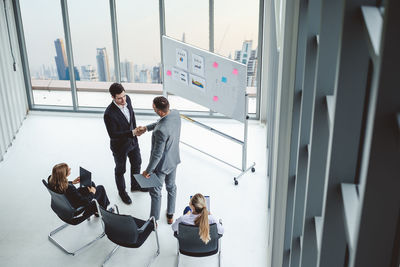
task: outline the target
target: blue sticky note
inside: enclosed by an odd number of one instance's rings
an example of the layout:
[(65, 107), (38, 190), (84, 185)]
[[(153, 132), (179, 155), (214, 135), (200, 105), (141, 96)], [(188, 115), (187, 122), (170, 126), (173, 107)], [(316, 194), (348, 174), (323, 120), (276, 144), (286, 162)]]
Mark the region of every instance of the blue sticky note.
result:
[(226, 77), (222, 77), (221, 81), (224, 83), (227, 83), (227, 78)]

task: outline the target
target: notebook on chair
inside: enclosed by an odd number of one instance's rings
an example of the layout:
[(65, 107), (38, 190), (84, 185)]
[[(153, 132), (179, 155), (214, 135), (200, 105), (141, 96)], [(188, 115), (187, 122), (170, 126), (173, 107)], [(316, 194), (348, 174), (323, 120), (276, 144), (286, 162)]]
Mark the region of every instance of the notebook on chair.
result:
[(82, 167), (80, 167), (80, 187), (87, 187), (92, 186), (91, 173), (91, 172)]

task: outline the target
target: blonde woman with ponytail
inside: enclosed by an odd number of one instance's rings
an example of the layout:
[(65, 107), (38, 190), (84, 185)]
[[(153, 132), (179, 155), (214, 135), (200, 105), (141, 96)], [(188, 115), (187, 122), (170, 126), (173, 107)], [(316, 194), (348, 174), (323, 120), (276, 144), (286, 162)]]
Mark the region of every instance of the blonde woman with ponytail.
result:
[(222, 235), (224, 231), (223, 227), (221, 223), (217, 221), (217, 219), (212, 216), (207, 209), (206, 201), (203, 195), (197, 192), (191, 199), (189, 203), (189, 207), (185, 207), (184, 215), (180, 217), (172, 224), (172, 228), (174, 232), (177, 232), (179, 223), (190, 225), (195, 225), (199, 227), (199, 236), (202, 241), (206, 244), (210, 241), (209, 225), (215, 223), (217, 224), (218, 233)]

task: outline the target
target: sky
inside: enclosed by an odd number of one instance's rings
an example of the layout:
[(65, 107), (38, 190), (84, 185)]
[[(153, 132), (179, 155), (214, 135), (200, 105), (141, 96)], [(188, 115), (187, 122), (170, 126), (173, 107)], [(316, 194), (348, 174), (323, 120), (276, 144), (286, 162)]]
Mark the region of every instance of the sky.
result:
[[(150, 67), (161, 62), (160, 55), (159, 0), (116, 0), (118, 35), (121, 61), (127, 59), (140, 66), (144, 65)], [(68, 0), (68, 9), (75, 67), (90, 64), (96, 67), (96, 48), (106, 47), (109, 59), (110, 69), (114, 67), (109, 0)], [(42, 64), (55, 66), (54, 60), (55, 54), (54, 40), (61, 38), (65, 40), (61, 12), (60, 0), (20, 0), (21, 11), (28, 57), (31, 69), (39, 68)], [(258, 32), (259, 0), (214, 0), (215, 39), (214, 44), (215, 52), (224, 56), (234, 55), (234, 50), (241, 50), (243, 40), (253, 40), (253, 49), (257, 48)], [(209, 49), (209, 13), (208, 0), (165, 0), (165, 15), (166, 35), (181, 40), (184, 32), (187, 43), (205, 49)]]

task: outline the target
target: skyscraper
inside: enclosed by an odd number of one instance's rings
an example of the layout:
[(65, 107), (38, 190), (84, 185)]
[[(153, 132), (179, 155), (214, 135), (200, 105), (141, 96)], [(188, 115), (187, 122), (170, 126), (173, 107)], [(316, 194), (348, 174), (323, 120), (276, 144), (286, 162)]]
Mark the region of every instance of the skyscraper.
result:
[(109, 66), (108, 57), (105, 46), (104, 48), (97, 48), (97, 57), (96, 55), (97, 63), (97, 68), (99, 81), (110, 81), (110, 73)]
[(257, 49), (253, 50), (252, 49), (252, 40), (245, 40), (242, 46), (242, 50), (239, 50), (235, 51), (235, 55), (234, 60), (242, 63), (247, 65), (247, 86), (255, 87), (256, 85), (257, 63)]
[(163, 82), (161, 80), (161, 67), (159, 66), (154, 66), (152, 72), (152, 82), (155, 83), (159, 83)]
[(126, 58), (125, 61), (121, 62), (121, 81), (124, 82), (133, 82), (135, 81), (134, 74), (134, 66), (132, 61), (128, 61)]
[(150, 72), (148, 69), (142, 69), (139, 74), (139, 82), (142, 83), (151, 83), (151, 79)]
[(56, 63), (58, 76), (60, 80), (67, 80), (67, 76), (66, 72), (68, 67), (67, 57), (66, 56), (64, 44), (62, 39), (59, 38), (54, 41), (56, 51), (55, 62)]
[[(80, 75), (78, 70), (77, 67), (74, 66), (74, 70), (75, 80), (78, 81), (80, 80)], [(69, 68), (66, 68), (66, 80), (69, 80), (70, 78)]]
[[(252, 40), (245, 40), (243, 43), (241, 51), (236, 51), (235, 54), (235, 60), (239, 61), (244, 64), (247, 64), (249, 58), (252, 50)], [(237, 59), (240, 58), (239, 60)]]
[(85, 80), (96, 81), (98, 77), (97, 76), (96, 70), (94, 69), (92, 65), (83, 65), (85, 66), (81, 66), (82, 80)]
[(247, 63), (247, 86), (254, 87), (256, 87), (256, 83), (257, 65), (257, 49), (255, 50), (251, 50), (251, 53)]

